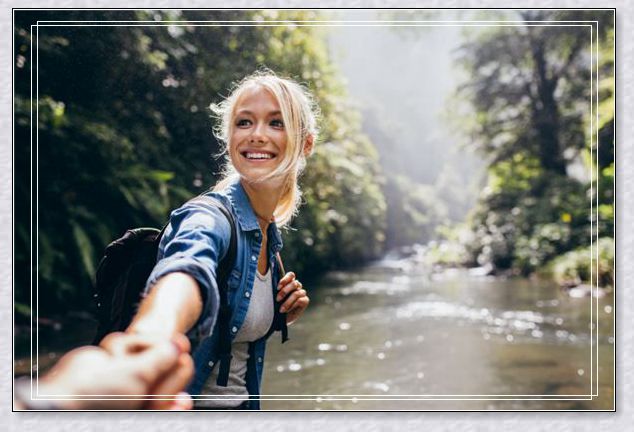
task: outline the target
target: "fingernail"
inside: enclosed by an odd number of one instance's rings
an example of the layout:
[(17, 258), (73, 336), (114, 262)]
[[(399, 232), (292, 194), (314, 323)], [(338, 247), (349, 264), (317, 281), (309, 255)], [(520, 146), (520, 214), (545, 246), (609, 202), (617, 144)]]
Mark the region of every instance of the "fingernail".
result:
[(280, 310), (281, 313), (284, 313), (286, 311), (285, 307), (281, 307)]

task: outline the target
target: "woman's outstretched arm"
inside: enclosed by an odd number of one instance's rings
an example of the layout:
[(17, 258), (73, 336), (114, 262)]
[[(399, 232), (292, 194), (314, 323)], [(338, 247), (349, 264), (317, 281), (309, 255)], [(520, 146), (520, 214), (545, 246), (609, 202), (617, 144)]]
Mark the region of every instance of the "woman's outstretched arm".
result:
[(127, 331), (137, 333), (169, 338), (178, 333), (186, 333), (198, 320), (202, 312), (202, 299), (198, 284), (192, 276), (181, 272), (174, 272), (161, 277), (154, 285), (147, 296), (141, 303), (139, 310)]
[(222, 256), (228, 248), (231, 236), (231, 228), (229, 222), (216, 206), (202, 200), (189, 202), (172, 212), (169, 223), (161, 241), (159, 260), (149, 276), (139, 310), (128, 328), (128, 332), (157, 335), (163, 337), (170, 337), (176, 333), (186, 333), (193, 328), (202, 335), (210, 335), (216, 319), (219, 305), (219, 296), (216, 279), (216, 270)]

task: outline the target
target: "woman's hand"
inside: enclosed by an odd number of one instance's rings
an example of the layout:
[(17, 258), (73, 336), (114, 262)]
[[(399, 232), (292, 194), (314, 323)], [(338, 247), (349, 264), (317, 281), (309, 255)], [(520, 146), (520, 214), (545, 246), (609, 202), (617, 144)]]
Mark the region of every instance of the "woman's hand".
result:
[(279, 302), (286, 298), (280, 308), (280, 312), (287, 313), (287, 324), (291, 324), (298, 319), (307, 307), (310, 301), (306, 291), (303, 289), (303, 285), (296, 279), (296, 275), (292, 272), (288, 272), (280, 281), (278, 285), (278, 293), (276, 299)]
[(183, 336), (159, 342), (138, 336), (121, 333), (111, 333), (102, 342), (102, 347), (84, 347), (76, 349), (65, 355), (40, 382), (40, 396), (67, 396), (73, 399), (57, 401), (61, 409), (190, 409), (192, 405), (191, 398), (180, 394), (191, 378), (193, 371), (193, 362), (188, 353), (190, 348), (188, 340)]
[(171, 368), (163, 373), (160, 369), (146, 363), (142, 372), (137, 371), (133, 378), (146, 382), (148, 386), (147, 395), (163, 395), (146, 401), (142, 408), (158, 410), (181, 409), (192, 409), (192, 399), (182, 391), (192, 377), (194, 371), (193, 360), (189, 354), (191, 347), (189, 341), (184, 334), (176, 334), (169, 341), (159, 337), (127, 333), (111, 333), (101, 342), (100, 346), (115, 358), (120, 359), (122, 365), (126, 367), (130, 372), (134, 372), (132, 360), (139, 357), (139, 355), (154, 351), (168, 343), (179, 352), (178, 358)]

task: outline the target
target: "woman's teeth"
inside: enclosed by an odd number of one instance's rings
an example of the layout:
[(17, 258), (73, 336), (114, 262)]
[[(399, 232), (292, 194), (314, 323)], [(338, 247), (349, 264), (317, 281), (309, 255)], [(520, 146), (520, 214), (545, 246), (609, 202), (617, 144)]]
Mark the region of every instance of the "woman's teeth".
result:
[(268, 153), (251, 153), (247, 152), (245, 155), (247, 159), (272, 159), (273, 157), (273, 155)]

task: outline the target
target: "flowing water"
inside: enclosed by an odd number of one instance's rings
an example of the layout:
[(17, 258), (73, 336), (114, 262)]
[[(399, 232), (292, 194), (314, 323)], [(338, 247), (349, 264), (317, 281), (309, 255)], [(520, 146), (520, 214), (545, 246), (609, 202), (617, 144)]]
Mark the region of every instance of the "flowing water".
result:
[[(282, 345), (276, 335), (269, 341), (263, 387), (264, 409), (367, 409), (396, 410), (425, 409), (435, 410), (530, 409), (613, 409), (613, 314), (611, 294), (597, 299), (591, 313), (591, 297), (573, 298), (550, 282), (477, 276), (466, 270), (453, 270), (432, 274), (409, 259), (386, 259), (374, 265), (354, 272), (331, 273), (314, 284), (310, 307), (302, 318), (289, 328), (291, 340)], [(591, 335), (591, 316), (596, 317), (598, 312), (598, 353), (591, 354), (591, 343), (597, 341), (596, 332)]]
[[(442, 410), (531, 409), (613, 409), (614, 377), (613, 297), (609, 294), (597, 300), (592, 316), (598, 316), (598, 350), (591, 356), (591, 341), (597, 342), (596, 331), (591, 335), (591, 297), (573, 298), (550, 282), (477, 276), (466, 270), (448, 270), (435, 274), (416, 263), (415, 259), (386, 258), (374, 265), (353, 271), (331, 273), (310, 285), (311, 305), (301, 319), (289, 328), (290, 341), (282, 345), (278, 334), (273, 335), (267, 346), (262, 405), (264, 409)], [(37, 359), (42, 372), (55, 362), (64, 351), (90, 341), (94, 332), (94, 322), (76, 316), (61, 328), (42, 326)], [(27, 334), (16, 334), (16, 375), (28, 373), (30, 361)]]

